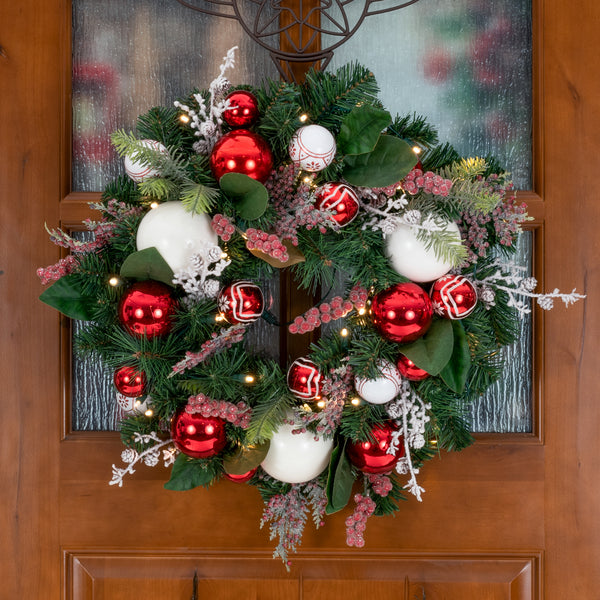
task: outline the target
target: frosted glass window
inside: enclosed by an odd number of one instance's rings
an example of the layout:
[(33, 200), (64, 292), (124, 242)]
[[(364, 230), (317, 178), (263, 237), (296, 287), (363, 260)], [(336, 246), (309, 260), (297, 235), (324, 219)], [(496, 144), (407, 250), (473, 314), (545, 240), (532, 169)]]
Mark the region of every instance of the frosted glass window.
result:
[(124, 171), (110, 143), (110, 134), (117, 129), (132, 130), (139, 115), (158, 105), (171, 105), (173, 101), (196, 88), (206, 88), (219, 73), (218, 69), (228, 49), (238, 45), (236, 67), (227, 73), (232, 82), (258, 85), (263, 77), (277, 77), (276, 69), (267, 52), (251, 41), (235, 20), (205, 15), (187, 9), (173, 0), (73, 0), (73, 167), (72, 184), (75, 191), (101, 191), (107, 182)]
[[(495, 155), (511, 173), (518, 189), (530, 189), (532, 180), (531, 70), (532, 54), (531, 31), (531, 0), (419, 0), (416, 4), (387, 14), (367, 17), (358, 31), (347, 43), (336, 50), (329, 70), (351, 61), (358, 61), (371, 69), (379, 83), (383, 105), (393, 114), (416, 114), (426, 116), (438, 131), (442, 142), (451, 142), (461, 154), (480, 156)], [(365, 3), (355, 1), (344, 8), (354, 22)], [(382, 2), (381, 7), (389, 6), (390, 2)]]

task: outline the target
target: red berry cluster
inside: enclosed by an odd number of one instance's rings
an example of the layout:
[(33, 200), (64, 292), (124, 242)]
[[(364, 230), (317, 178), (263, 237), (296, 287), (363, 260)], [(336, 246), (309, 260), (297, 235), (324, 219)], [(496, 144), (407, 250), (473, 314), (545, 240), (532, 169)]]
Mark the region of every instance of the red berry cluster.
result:
[(404, 189), (408, 194), (416, 195), (421, 188), (424, 192), (440, 196), (448, 196), (452, 185), (452, 181), (444, 178), (430, 171), (424, 173), (421, 169), (415, 168), (406, 176), (402, 183)]
[(221, 214), (215, 214), (212, 220), (212, 227), (216, 234), (225, 242), (230, 240), (232, 235), (235, 231), (235, 227), (231, 221), (225, 216)]
[(345, 300), (341, 297), (337, 296), (332, 299), (330, 303), (323, 303), (318, 307), (312, 307), (302, 315), (295, 318), (293, 323), (289, 325), (289, 332), (293, 334), (299, 333), (301, 334), (309, 332), (319, 327), (322, 323), (326, 323), (344, 317), (353, 308), (353, 304), (349, 300)]
[(272, 234), (253, 228), (249, 228), (245, 231), (247, 238), (246, 247), (250, 250), (258, 250), (282, 262), (286, 262), (289, 258), (289, 256), (286, 248), (276, 234)]
[(41, 283), (45, 285), (51, 281), (55, 281), (72, 272), (79, 264), (77, 260), (73, 255), (70, 254), (59, 260), (56, 264), (45, 267), (37, 268), (37, 275), (41, 278)]
[(346, 526), (346, 542), (348, 546), (354, 546), (359, 548), (363, 547), (365, 543), (363, 535), (366, 528), (366, 521), (373, 513), (376, 506), (374, 501), (367, 496), (357, 494), (353, 497), (356, 504), (354, 513), (347, 518), (345, 522)]
[(359, 285), (355, 285), (351, 290), (349, 296), (349, 300), (353, 303), (354, 307), (358, 310), (365, 309), (368, 297), (368, 291), (364, 288)]
[(203, 417), (218, 417), (244, 429), (248, 427), (251, 417), (251, 409), (246, 403), (242, 402), (235, 404), (224, 401), (214, 400), (201, 393), (189, 398), (185, 410), (189, 414), (199, 413)]
[(373, 490), (373, 492), (382, 497), (386, 497), (393, 488), (393, 485), (391, 480), (388, 476), (380, 474), (369, 474), (367, 476)]

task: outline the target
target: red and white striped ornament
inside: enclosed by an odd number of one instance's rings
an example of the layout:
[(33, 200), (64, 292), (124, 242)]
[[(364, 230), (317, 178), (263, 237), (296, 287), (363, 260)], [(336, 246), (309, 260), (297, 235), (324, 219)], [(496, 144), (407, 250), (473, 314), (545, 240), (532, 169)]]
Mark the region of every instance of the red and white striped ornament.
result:
[(262, 316), (264, 309), (264, 299), (261, 288), (252, 282), (248, 281), (239, 281), (231, 284), (221, 291), (218, 300), (218, 306), (221, 313), (226, 320), (231, 324), (252, 323)]
[(384, 404), (390, 401), (396, 397), (400, 391), (401, 387), (401, 377), (397, 368), (391, 363), (387, 361), (382, 361), (379, 365), (380, 374), (378, 378), (371, 379), (355, 377), (355, 387), (358, 394), (366, 401), (372, 404)]
[(437, 280), (433, 285), (430, 292), (433, 307), (435, 312), (442, 317), (454, 320), (465, 318), (472, 313), (476, 306), (477, 302), (477, 293), (473, 284), (465, 277), (458, 275), (445, 275)]
[(329, 210), (332, 214), (332, 218), (341, 228), (353, 221), (357, 214), (359, 209), (359, 204), (358, 197), (354, 190), (348, 185), (341, 183), (327, 183), (316, 191), (316, 199), (315, 206), (320, 210)]
[(316, 399), (320, 394), (320, 390), (321, 374), (316, 364), (307, 358), (298, 358), (293, 362), (288, 370), (287, 377), (287, 383), (290, 390), (296, 397), (306, 400)]
[[(132, 180), (138, 183), (159, 175), (159, 172), (146, 162), (140, 159), (134, 159), (129, 155), (125, 155), (124, 160), (124, 167), (127, 174)], [(140, 142), (144, 147), (151, 148), (158, 152), (165, 154), (167, 151), (166, 147), (156, 140), (147, 139)]]

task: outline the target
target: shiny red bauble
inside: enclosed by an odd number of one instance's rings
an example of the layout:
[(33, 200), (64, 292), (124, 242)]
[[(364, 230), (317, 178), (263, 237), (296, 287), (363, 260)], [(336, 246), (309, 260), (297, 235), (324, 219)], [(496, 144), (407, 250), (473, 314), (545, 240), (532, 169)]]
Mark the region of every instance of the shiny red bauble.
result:
[(135, 283), (126, 290), (119, 304), (118, 311), (118, 317), (120, 322), (127, 331), (133, 335), (140, 337), (144, 336), (151, 338), (162, 336), (169, 332), (173, 323), (173, 318), (179, 303), (171, 296), (172, 288), (160, 282), (149, 280)]
[(116, 388), (119, 393), (129, 398), (135, 398), (144, 394), (146, 383), (146, 377), (144, 373), (130, 366), (123, 366), (116, 370), (113, 377), (113, 381)]
[(224, 174), (233, 172), (244, 174), (262, 183), (267, 180), (273, 167), (273, 156), (268, 144), (259, 134), (243, 129), (239, 129), (222, 136), (215, 145), (210, 157), (210, 166), (214, 176), (218, 181)]
[(452, 319), (461, 319), (466, 317), (473, 312), (477, 303), (477, 293), (475, 288), (471, 282), (463, 276), (457, 275), (445, 275), (434, 282), (430, 291), (430, 295), (435, 312), (442, 317)]
[(216, 455), (223, 450), (227, 443), (225, 421), (218, 417), (204, 417), (197, 413), (191, 414), (182, 409), (174, 415), (171, 424), (171, 433), (174, 444), (181, 452), (193, 458), (208, 458)]
[(332, 214), (332, 218), (338, 225), (342, 227), (350, 223), (357, 215), (359, 208), (359, 202), (358, 197), (354, 190), (348, 185), (341, 183), (327, 183), (317, 190), (315, 206), (320, 210), (329, 210)]
[(222, 116), (224, 121), (233, 128), (249, 127), (259, 118), (258, 102), (255, 96), (250, 92), (243, 90), (237, 90), (230, 93), (226, 98), (229, 102), (230, 107), (223, 112)]
[(237, 475), (239, 474), (224, 473), (224, 477), (229, 480), (236, 483), (244, 483), (249, 481), (253, 477), (257, 470), (256, 467), (247, 472), (242, 474)]
[(377, 294), (373, 299), (371, 307), (372, 319), (375, 326), (384, 338), (396, 342), (403, 343), (413, 341), (424, 335), (430, 327), (433, 315), (432, 303), (426, 292), (417, 284), (410, 282), (397, 284)]
[(398, 359), (396, 365), (400, 373), (404, 378), (414, 382), (423, 380), (431, 376), (428, 372), (416, 366), (414, 362), (404, 355), (401, 354)]
[(264, 298), (260, 287), (249, 281), (241, 281), (230, 284), (219, 293), (218, 306), (221, 313), (230, 324), (250, 323), (255, 321), (260, 318), (264, 310)]
[(382, 424), (374, 426), (371, 431), (372, 440), (361, 442), (349, 442), (346, 447), (346, 451), (352, 464), (365, 473), (376, 474), (386, 473), (392, 471), (399, 459), (403, 457), (405, 453), (403, 438), (400, 436), (398, 447), (394, 453), (388, 453), (392, 443), (392, 436), (398, 430), (393, 422), (388, 421)]
[(316, 364), (307, 358), (298, 358), (292, 364), (288, 370), (287, 377), (287, 383), (290, 390), (296, 397), (306, 400), (316, 399), (320, 394), (321, 374)]

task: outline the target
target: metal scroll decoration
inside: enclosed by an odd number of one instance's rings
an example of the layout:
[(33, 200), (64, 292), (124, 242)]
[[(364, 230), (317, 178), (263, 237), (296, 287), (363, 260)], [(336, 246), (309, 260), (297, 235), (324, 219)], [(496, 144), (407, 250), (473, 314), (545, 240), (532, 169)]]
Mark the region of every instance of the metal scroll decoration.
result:
[(351, 38), (359, 28), (366, 17), (391, 12), (415, 4), (418, 0), (395, 1), (391, 0), (320, 0), (317, 7), (315, 2), (282, 0), (195, 0), (195, 4), (182, 0), (177, 0), (181, 5), (198, 12), (237, 20), (248, 35), (257, 43), (268, 51), (282, 77), (289, 81), (294, 79), (290, 63), (306, 63), (324, 70), (333, 56), (334, 50)]

